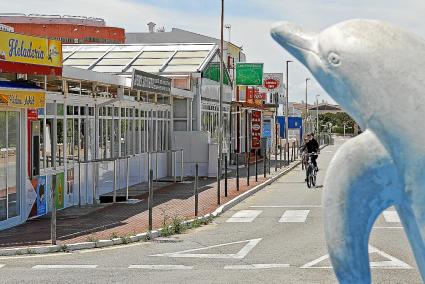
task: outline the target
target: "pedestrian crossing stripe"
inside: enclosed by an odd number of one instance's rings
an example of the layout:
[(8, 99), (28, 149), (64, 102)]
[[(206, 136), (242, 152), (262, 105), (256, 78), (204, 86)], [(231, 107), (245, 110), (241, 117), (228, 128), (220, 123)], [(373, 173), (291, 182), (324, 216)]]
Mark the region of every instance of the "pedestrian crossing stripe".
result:
[(305, 222), (310, 211), (311, 210), (286, 210), (282, 216), (279, 221), (281, 223), (303, 223)]
[[(370, 245), (369, 246), (369, 254), (376, 253), (383, 257), (387, 259), (386, 261), (370, 262), (370, 267), (373, 268), (379, 268), (386, 269), (390, 268), (395, 269), (412, 269), (412, 267), (406, 263), (380, 250)], [(325, 255), (305, 264), (299, 268), (327, 269), (331, 269), (333, 267), (329, 266), (316, 266), (316, 265), (325, 260), (329, 258), (328, 254)]]
[(399, 216), (396, 211), (384, 211), (383, 214), (385, 221), (389, 223), (399, 223), (401, 222)]
[(259, 216), (262, 212), (262, 210), (242, 210), (237, 212), (225, 222), (232, 223), (246, 223), (251, 222)]

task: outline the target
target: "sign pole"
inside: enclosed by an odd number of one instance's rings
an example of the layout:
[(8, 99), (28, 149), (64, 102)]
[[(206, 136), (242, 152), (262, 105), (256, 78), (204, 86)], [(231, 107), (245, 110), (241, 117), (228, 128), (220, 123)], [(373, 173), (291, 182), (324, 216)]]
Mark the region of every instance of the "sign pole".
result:
[[(289, 67), (289, 63), (293, 62), (289, 60), (287, 60), (286, 63), (286, 95), (285, 114), (285, 131), (286, 145), (289, 145), (289, 136), (288, 138), (289, 130), (289, 118), (288, 120), (289, 114), (289, 96), (288, 98), (289, 92), (289, 83), (288, 85), (289, 77), (289, 73), (288, 75)], [(286, 150), (289, 157), (289, 147), (287, 150), (285, 147), (285, 152)]]
[(220, 193), (221, 171), (221, 164), (223, 147), (222, 143), (223, 139), (223, 129), (222, 125), (223, 107), (223, 76), (224, 70), (223, 66), (224, 50), (224, 42), (223, 38), (224, 34), (224, 0), (221, 0), (221, 20), (220, 27), (221, 25), (220, 31), (221, 35), (220, 42), (220, 78), (219, 101), (219, 128), (218, 139), (219, 147), (218, 160), (217, 183), (217, 202), (220, 206)]

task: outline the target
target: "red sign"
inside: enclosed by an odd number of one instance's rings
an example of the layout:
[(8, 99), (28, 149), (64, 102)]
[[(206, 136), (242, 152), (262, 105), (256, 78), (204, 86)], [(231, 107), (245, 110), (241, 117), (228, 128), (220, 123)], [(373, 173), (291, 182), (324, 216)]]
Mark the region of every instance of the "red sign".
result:
[(266, 89), (273, 90), (278, 88), (280, 83), (278, 80), (270, 78), (271, 79), (266, 79), (264, 82), (264, 86)]
[(28, 120), (37, 120), (38, 118), (38, 110), (36, 109), (29, 109), (28, 108), (27, 113)]
[(261, 129), (262, 115), (261, 111), (252, 110), (251, 129), (252, 137), (251, 148), (254, 149), (260, 149), (261, 143)]

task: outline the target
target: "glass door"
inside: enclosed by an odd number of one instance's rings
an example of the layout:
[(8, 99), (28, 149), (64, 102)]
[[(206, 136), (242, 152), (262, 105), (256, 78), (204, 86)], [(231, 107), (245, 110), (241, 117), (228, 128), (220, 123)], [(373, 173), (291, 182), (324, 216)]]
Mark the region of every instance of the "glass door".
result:
[(19, 167), (19, 151), (20, 139), (19, 135), (20, 123), (19, 112), (9, 111), (0, 111), (0, 133), (3, 133), (0, 136), (0, 222), (10, 218), (18, 216), (20, 212), (20, 193), (18, 180), (19, 174), (18, 175)]

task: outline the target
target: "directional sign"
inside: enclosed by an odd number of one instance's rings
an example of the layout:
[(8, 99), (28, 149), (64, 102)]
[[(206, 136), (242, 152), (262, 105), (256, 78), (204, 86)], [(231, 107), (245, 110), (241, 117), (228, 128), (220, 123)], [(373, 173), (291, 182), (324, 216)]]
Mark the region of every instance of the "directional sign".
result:
[[(259, 238), (257, 239), (253, 239), (241, 241), (227, 243), (221, 244), (200, 248), (181, 251), (171, 253), (157, 254), (151, 256), (158, 256), (180, 258), (201, 258), (224, 259), (243, 259), (263, 238)], [(216, 248), (221, 247), (229, 246), (237, 244), (241, 244), (242, 243), (247, 243), (239, 252), (230, 254), (223, 254), (193, 253), (196, 252), (203, 251)]]
[[(371, 269), (372, 268), (383, 268), (390, 269), (388, 268), (401, 269), (412, 269), (412, 267), (406, 263), (380, 250), (374, 247), (369, 245), (369, 254), (376, 253), (383, 257), (389, 260), (384, 261), (372, 262), (370, 262)], [(329, 255), (327, 254), (303, 265), (299, 268), (318, 268), (326, 269), (333, 268), (330, 266), (316, 266), (316, 265), (325, 260), (329, 258)]]

